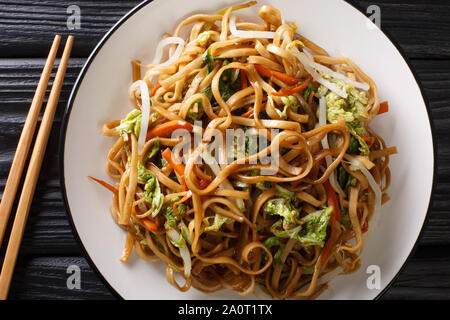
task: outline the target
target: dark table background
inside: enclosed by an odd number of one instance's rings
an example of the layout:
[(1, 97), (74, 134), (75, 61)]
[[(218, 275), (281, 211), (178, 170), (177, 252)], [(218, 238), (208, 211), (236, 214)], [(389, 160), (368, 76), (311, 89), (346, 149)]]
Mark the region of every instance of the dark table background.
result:
[[(63, 113), (73, 85), (86, 59), (101, 37), (125, 14), (140, 1), (58, 1), (9, 0), (0, 2), (0, 190), (3, 190), (21, 130), (54, 34), (75, 34), (75, 43), (46, 155), (27, 224), (11, 286), (9, 299), (112, 299), (116, 298), (89, 265), (71, 229), (63, 203), (59, 181), (58, 156), (59, 133)], [(369, 5), (377, 4), (381, 9), (381, 28), (387, 32), (409, 60), (422, 86), (430, 107), (434, 130), (435, 145), (438, 149), (434, 192), (427, 222), (415, 251), (398, 277), (382, 298), (387, 299), (450, 299), (450, 78), (450, 1), (404, 0), (400, 1), (384, 0), (352, 2), (364, 13)], [(81, 9), (81, 29), (70, 31), (65, 24), (68, 17), (67, 8), (71, 5), (78, 5)], [(68, 289), (66, 283), (68, 275), (66, 270), (71, 264), (81, 267), (81, 289)], [(0, 248), (0, 257), (4, 256), (5, 248)]]

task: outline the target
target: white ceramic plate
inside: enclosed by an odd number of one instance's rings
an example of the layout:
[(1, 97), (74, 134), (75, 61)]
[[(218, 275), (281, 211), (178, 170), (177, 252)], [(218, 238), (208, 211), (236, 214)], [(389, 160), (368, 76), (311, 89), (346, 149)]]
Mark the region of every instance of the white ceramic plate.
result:
[[(193, 289), (183, 294), (166, 282), (164, 265), (160, 263), (148, 263), (133, 254), (127, 264), (119, 262), (126, 234), (114, 224), (109, 212), (112, 195), (86, 178), (90, 175), (109, 180), (105, 172), (105, 159), (114, 139), (102, 136), (101, 127), (104, 122), (122, 118), (132, 109), (126, 93), (131, 82), (130, 59), (137, 58), (145, 62), (152, 60), (155, 46), (165, 32), (171, 32), (184, 17), (198, 12), (212, 12), (237, 2), (225, 0), (215, 1), (193, 0), (158, 0), (139, 5), (116, 24), (95, 49), (82, 71), (71, 96), (63, 125), (61, 141), (61, 162), (62, 184), (69, 216), (92, 265), (118, 294), (125, 299), (243, 299), (235, 293), (225, 290), (212, 294), (205, 294)], [(342, 1), (316, 0), (279, 0), (275, 1), (261, 1), (258, 5), (271, 3), (281, 11), (284, 20), (299, 23), (301, 32), (324, 48), (332, 55), (344, 55), (356, 62), (378, 85), (380, 100), (389, 100), (390, 110), (373, 121), (373, 128), (384, 137), (389, 145), (397, 146), (399, 154), (391, 158), (392, 184), (389, 191), (391, 199), (382, 209), (381, 222), (366, 241), (360, 270), (354, 274), (341, 276), (330, 282), (329, 289), (319, 298), (328, 299), (374, 299), (383, 291), (399, 272), (416, 243), (426, 216), (432, 188), (434, 165), (432, 136), (426, 107), (419, 87), (407, 64), (391, 41), (362, 14), (352, 6)], [(371, 264), (378, 266), (381, 273), (380, 288), (368, 289), (367, 284)], [(256, 7), (239, 13), (256, 17)]]

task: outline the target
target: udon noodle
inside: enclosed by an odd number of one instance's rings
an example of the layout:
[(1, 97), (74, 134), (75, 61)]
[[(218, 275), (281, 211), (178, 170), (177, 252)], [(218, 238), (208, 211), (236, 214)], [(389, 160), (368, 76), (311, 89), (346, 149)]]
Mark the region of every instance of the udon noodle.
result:
[[(116, 182), (114, 186), (94, 179), (114, 192), (110, 209), (113, 220), (128, 233), (121, 261), (126, 263), (133, 249), (146, 261), (163, 261), (167, 266), (166, 277), (178, 290), (187, 291), (191, 286), (206, 293), (228, 288), (244, 295), (251, 295), (258, 287), (275, 299), (314, 298), (326, 289), (328, 280), (338, 274), (351, 273), (358, 269), (363, 248), (363, 234), (372, 228), (380, 206), (390, 198), (386, 193), (390, 183), (389, 156), (397, 152), (395, 147), (388, 148), (383, 139), (368, 126), (373, 118), (387, 111), (387, 102), (379, 103), (376, 83), (349, 59), (330, 57), (325, 50), (297, 32), (297, 25), (285, 22), (277, 9), (266, 5), (259, 9), (260, 23), (245, 21), (236, 16), (238, 10), (255, 4), (251, 2), (225, 9), (215, 14), (195, 14), (184, 19), (171, 34), (166, 34), (158, 45), (152, 64), (132, 61), (133, 81), (128, 93), (134, 107), (124, 119), (105, 123), (103, 133), (117, 138), (107, 156), (106, 171)], [(229, 132), (239, 132), (229, 140)], [(176, 273), (183, 277), (176, 281)]]

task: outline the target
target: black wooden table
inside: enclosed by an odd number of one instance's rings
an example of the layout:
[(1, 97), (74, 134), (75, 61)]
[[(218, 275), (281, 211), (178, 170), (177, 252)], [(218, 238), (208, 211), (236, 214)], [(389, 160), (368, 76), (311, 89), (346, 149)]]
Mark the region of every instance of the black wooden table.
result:
[[(0, 190), (3, 190), (20, 133), (51, 42), (55, 33), (66, 35), (74, 34), (76, 39), (50, 140), (19, 255), (9, 295), (10, 299), (112, 299), (116, 298), (88, 264), (77, 241), (72, 232), (63, 203), (59, 181), (58, 158), (59, 131), (62, 117), (71, 89), (87, 57), (96, 44), (112, 25), (140, 1), (115, 1), (7, 0), (0, 3)], [(375, 0), (352, 2), (364, 13), (370, 5), (378, 5), (381, 9), (381, 26), (398, 45), (409, 60), (423, 87), (431, 109), (436, 147), (438, 147), (436, 184), (430, 208), (429, 217), (418, 246), (400, 275), (382, 298), (387, 299), (450, 299), (450, 63), (450, 1), (408, 0)], [(71, 5), (77, 5), (81, 10), (81, 28), (72, 31), (67, 28), (67, 8)], [(81, 267), (81, 289), (69, 289), (66, 283), (68, 276), (67, 269), (71, 264)], [(3, 245), (0, 256), (4, 255), (5, 249)]]

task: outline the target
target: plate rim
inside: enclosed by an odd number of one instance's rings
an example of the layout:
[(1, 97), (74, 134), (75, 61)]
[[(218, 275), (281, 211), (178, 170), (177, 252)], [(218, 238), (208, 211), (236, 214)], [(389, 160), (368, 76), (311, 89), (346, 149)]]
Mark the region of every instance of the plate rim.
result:
[[(64, 161), (64, 154), (67, 129), (73, 105), (81, 84), (91, 65), (99, 52), (112, 35), (129, 19), (144, 7), (156, 0), (144, 0), (129, 11), (112, 26), (101, 39), (94, 48), (84, 64), (74, 84), (62, 118), (58, 144), (59, 180), (66, 215), (75, 238), (82, 251), (84, 257), (94, 272), (108, 289), (111, 294), (116, 298), (124, 300), (126, 299), (117, 291), (112, 286), (101, 272), (90, 256), (82, 241), (75, 224), (70, 208), (68, 200), (65, 180)], [(432, 180), (430, 194), (428, 201), (428, 206), (419, 232), (412, 248), (403, 263), (389, 283), (375, 296), (373, 300), (379, 300), (387, 291), (398, 278), (401, 273), (405, 268), (411, 257), (415, 252), (418, 246), (420, 240), (423, 235), (425, 226), (429, 220), (430, 210), (432, 206), (433, 200), (432, 196), (436, 188), (437, 160), (437, 145), (435, 142), (435, 131), (434, 122), (431, 116), (431, 110), (428, 98), (425, 93), (422, 85), (416, 72), (411, 66), (409, 59), (405, 54), (403, 50), (393, 39), (392, 35), (381, 27), (379, 29), (387, 39), (393, 45), (407, 65), (420, 91), (425, 107), (430, 128), (433, 153), (433, 167)], [(363, 13), (362, 8), (352, 0), (342, 0), (342, 2), (352, 7), (360, 14), (367, 18)]]

